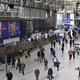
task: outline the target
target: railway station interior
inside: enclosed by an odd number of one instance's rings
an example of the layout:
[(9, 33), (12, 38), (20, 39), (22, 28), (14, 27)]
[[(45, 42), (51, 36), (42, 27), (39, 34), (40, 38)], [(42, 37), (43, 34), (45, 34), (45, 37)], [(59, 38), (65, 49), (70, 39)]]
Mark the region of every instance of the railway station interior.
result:
[(0, 80), (80, 80), (80, 0), (0, 0)]

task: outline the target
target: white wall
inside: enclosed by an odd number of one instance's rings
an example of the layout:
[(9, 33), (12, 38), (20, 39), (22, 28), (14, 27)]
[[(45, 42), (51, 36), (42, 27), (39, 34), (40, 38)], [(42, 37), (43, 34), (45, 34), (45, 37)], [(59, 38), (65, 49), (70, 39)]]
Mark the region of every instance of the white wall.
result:
[(18, 37), (14, 38), (12, 38), (3, 40), (3, 44), (7, 44), (16, 45), (16, 42), (20, 42), (20, 38)]
[(41, 36), (41, 32), (33, 34), (32, 33), (32, 38), (34, 38), (37, 34), (37, 36)]

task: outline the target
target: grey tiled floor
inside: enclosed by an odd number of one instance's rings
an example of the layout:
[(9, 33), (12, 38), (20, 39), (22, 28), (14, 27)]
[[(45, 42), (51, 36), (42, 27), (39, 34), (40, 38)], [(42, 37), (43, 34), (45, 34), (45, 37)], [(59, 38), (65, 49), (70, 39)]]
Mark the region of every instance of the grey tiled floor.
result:
[[(80, 66), (80, 60), (78, 56), (77, 58), (77, 54), (76, 56), (76, 58), (74, 61), (72, 58), (71, 63), (68, 59), (68, 55), (69, 45), (65, 46), (65, 49), (64, 54), (62, 57), (61, 50), (61, 45), (60, 47), (57, 43), (56, 46), (56, 48), (55, 48), (57, 56), (61, 64), (60, 65), (60, 69), (57, 73), (57, 71), (53, 66), (52, 57), (50, 55), (50, 44), (44, 46), (45, 48), (45, 53), (47, 60), (48, 58), (49, 63), (49, 67), (53, 67), (52, 68), (54, 72), (54, 78), (55, 76), (54, 80), (78, 80), (77, 76), (78, 78), (78, 71), (75, 70), (76, 67)], [(37, 57), (37, 55), (36, 55), (38, 50), (34, 50), (36, 51), (31, 52), (31, 57), (26, 59), (24, 58), (26, 57), (22, 57), (21, 60), (22, 62), (23, 60), (26, 64), (25, 73), (25, 75), (22, 75), (22, 74), (18, 72), (19, 71), (10, 67), (12, 66), (8, 66), (8, 70), (10, 70), (13, 74), (13, 79), (11, 80), (35, 80), (34, 70), (37, 68), (40, 70), (40, 80), (49, 80), (45, 77), (47, 76), (47, 71), (44, 71), (44, 64), (39, 62), (40, 61), (36, 61)], [(5, 65), (1, 65), (0, 68), (0, 69), (4, 69), (4, 71), (0, 71), (0, 80), (6, 80), (5, 71)]]

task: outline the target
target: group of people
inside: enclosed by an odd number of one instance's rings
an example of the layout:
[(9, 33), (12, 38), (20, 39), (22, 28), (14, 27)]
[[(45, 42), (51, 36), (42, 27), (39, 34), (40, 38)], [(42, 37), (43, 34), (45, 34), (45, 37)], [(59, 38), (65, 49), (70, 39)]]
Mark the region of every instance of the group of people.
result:
[[(68, 53), (70, 62), (73, 56), (73, 59), (75, 59), (75, 56), (76, 52), (74, 48), (75, 35), (74, 33), (72, 38), (70, 34), (67, 36), (64, 32), (64, 38), (61, 40), (55, 40), (52, 42), (51, 43), (50, 52), (51, 50), (50, 54), (52, 57), (53, 66), (56, 67), (56, 68), (58, 72), (60, 68), (59, 68), (61, 63), (60, 62), (56, 54), (55, 48), (57, 43), (62, 46), (61, 47), (61, 49), (60, 47), (62, 54), (63, 57), (65, 49), (66, 48), (65, 45), (67, 46), (68, 42), (70, 47)], [(52, 67), (49, 67), (48, 65), (49, 61), (48, 60), (45, 56), (45, 48), (41, 46), (40, 45), (39, 50), (37, 53), (38, 61), (40, 61), (41, 64), (43, 61), (44, 65), (44, 69), (45, 71), (48, 70), (47, 77), (49, 80), (51, 80), (55, 77), (53, 75), (53, 71)], [(20, 74), (22, 72), (23, 76), (24, 75), (25, 63), (21, 62), (20, 59), (18, 59), (17, 64), (16, 70), (17, 68), (19, 71)], [(35, 69), (34, 74), (35, 72), (36, 80), (39, 80), (40, 71), (37, 67), (37, 69)], [(15, 60), (16, 59), (12, 58), (12, 67), (16, 68), (15, 67)], [(11, 75), (9, 71), (6, 75), (7, 76), (7, 80), (12, 80), (8, 78), (8, 75)], [(28, 51), (28, 54), (30, 58), (30, 51)], [(78, 48), (77, 53), (79, 56), (79, 50)], [(54, 45), (54, 49), (53, 47)], [(12, 76), (13, 78), (13, 75)]]
[[(48, 72), (47, 78), (50, 80), (52, 80), (54, 78), (53, 74), (53, 70), (54, 69), (50, 68), (49, 67)], [(36, 80), (39, 80), (40, 70), (39, 69), (35, 69), (34, 74), (35, 72)]]
[[(21, 72), (24, 76), (25, 63), (20, 61), (20, 59), (17, 60), (16, 71), (18, 68), (20, 74)], [(9, 71), (6, 73), (7, 80), (12, 80), (13, 76), (13, 73)], [(12, 68), (15, 68), (15, 58), (13, 56), (12, 61)]]
[(17, 63), (16, 70), (19, 69), (19, 73), (23, 72), (21, 73), (24, 75), (25, 63), (20, 61), (20, 59), (18, 59)]

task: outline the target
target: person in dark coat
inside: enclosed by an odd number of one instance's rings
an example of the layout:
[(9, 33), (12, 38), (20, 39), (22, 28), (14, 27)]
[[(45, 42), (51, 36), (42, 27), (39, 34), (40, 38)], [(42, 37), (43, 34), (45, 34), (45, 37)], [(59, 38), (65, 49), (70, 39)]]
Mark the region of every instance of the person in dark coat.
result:
[(75, 53), (77, 52), (73, 51), (72, 52), (73, 59), (75, 59)]
[(53, 73), (53, 69), (51, 68), (49, 68), (48, 71), (48, 79), (51, 80), (53, 79), (53, 75), (52, 77)]
[(51, 53), (53, 52), (53, 48), (52, 45), (50, 49)]
[(56, 56), (56, 53), (54, 49), (53, 49), (52, 53), (53, 57)]
[(38, 60), (40, 60), (40, 51), (37, 52)]
[(14, 67), (15, 69), (15, 61), (16, 63), (14, 56), (12, 59), (12, 69)]
[(55, 48), (56, 41), (53, 42), (54, 48)]
[(70, 49), (72, 46), (72, 39), (71, 38), (69, 43), (70, 45)]
[(27, 53), (30, 58), (30, 48)]
[(42, 62), (45, 57), (45, 55), (44, 51), (41, 51)]
[(61, 48), (62, 54), (63, 56), (64, 51), (64, 47)]
[(21, 62), (18, 63), (19, 69), (19, 73), (21, 73)]
[(39, 69), (36, 69), (35, 72), (36, 80), (39, 80), (39, 76), (40, 72)]
[(24, 75), (25, 63), (22, 62), (21, 67), (22, 74)]
[(6, 74), (7, 80), (12, 80), (13, 76), (12, 72), (8, 71)]

